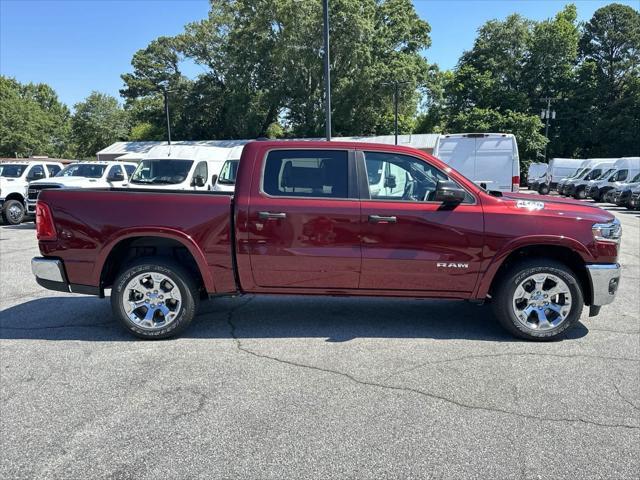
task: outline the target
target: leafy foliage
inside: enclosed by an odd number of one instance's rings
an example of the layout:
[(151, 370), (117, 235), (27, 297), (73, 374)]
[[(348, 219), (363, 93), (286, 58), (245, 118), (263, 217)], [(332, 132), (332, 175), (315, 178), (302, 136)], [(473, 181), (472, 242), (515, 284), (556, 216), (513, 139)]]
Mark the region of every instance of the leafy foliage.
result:
[(97, 92), (92, 92), (85, 100), (75, 105), (75, 112), (71, 120), (72, 132), (77, 157), (86, 158), (94, 156), (96, 152), (115, 142), (127, 139), (129, 132), (126, 112), (119, 104), (116, 98)]

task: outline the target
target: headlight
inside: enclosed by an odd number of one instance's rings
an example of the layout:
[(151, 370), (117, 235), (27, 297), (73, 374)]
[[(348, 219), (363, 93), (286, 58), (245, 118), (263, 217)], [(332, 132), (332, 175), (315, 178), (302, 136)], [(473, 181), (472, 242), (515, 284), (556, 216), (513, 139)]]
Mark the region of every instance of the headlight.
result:
[(607, 241), (612, 242), (619, 243), (621, 238), (622, 232), (622, 228), (620, 223), (618, 219), (616, 219), (609, 223), (602, 223), (594, 224), (592, 228), (593, 235), (595, 240), (600, 241)]

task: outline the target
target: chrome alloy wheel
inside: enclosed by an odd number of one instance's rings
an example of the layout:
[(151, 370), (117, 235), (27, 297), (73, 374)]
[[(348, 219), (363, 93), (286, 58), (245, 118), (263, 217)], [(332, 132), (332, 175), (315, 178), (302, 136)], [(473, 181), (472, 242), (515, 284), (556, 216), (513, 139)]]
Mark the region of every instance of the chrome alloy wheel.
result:
[(14, 203), (10, 205), (10, 206), (7, 210), (7, 214), (11, 221), (15, 223), (18, 223), (21, 219), (23, 215), (23, 209), (17, 204)]
[(514, 292), (512, 304), (514, 313), (519, 322), (528, 328), (543, 331), (553, 329), (561, 324), (571, 312), (572, 300), (568, 285), (557, 275), (542, 273), (532, 275), (522, 280)]
[(123, 308), (130, 320), (140, 327), (147, 330), (157, 330), (165, 327), (175, 320), (182, 306), (182, 296), (178, 287), (168, 276), (160, 273), (144, 273), (136, 276), (126, 285), (122, 298)]

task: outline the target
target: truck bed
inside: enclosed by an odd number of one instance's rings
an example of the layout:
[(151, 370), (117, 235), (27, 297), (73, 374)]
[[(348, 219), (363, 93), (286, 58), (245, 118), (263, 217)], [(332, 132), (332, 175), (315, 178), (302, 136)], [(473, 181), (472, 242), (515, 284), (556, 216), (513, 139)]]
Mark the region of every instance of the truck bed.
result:
[(107, 190), (60, 189), (43, 191), (38, 200), (49, 206), (57, 227), (58, 239), (50, 242), (39, 242), (43, 255), (59, 257), (63, 259), (69, 283), (102, 289), (101, 278), (105, 277), (101, 267), (109, 255), (123, 242), (137, 241), (144, 248), (144, 242), (138, 239), (150, 236), (155, 238), (160, 237), (183, 244), (194, 258), (202, 276), (205, 289), (212, 293), (232, 292), (236, 289), (233, 269), (233, 247), (232, 210), (233, 195), (223, 192), (199, 192), (139, 189), (113, 189)]

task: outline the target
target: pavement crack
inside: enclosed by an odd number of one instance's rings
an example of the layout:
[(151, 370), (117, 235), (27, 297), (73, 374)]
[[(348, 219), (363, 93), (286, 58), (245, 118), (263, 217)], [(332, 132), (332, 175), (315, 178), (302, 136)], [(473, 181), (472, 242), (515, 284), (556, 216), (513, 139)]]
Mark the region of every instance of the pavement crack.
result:
[(560, 423), (575, 423), (608, 428), (621, 428), (637, 430), (639, 426), (617, 423), (608, 423), (582, 418), (547, 417), (513, 411), (497, 407), (481, 406), (467, 403), (441, 395), (406, 386), (391, 385), (357, 378), (348, 373), (337, 370), (296, 362), (257, 352), (244, 346), (237, 334), (237, 329), (233, 317), (240, 309), (249, 303), (252, 299), (234, 308), (230, 309), (226, 317), (230, 328), (230, 334), (236, 345), (237, 350), (257, 358), (273, 361), (281, 364), (303, 369), (339, 376), (359, 385), (403, 393), (409, 393), (433, 400), (444, 402), (468, 410), (502, 414), (524, 419)]
[(424, 362), (411, 367), (393, 372), (382, 380), (387, 380), (393, 377), (419, 369), (426, 366), (451, 363), (473, 359), (526, 356), (543, 357), (570, 358), (589, 358), (601, 360), (636, 362), (640, 362), (640, 359), (635, 359), (624, 357), (606, 356), (579, 354), (561, 354), (533, 352), (506, 352), (504, 353), (467, 355), (448, 359), (439, 360)]
[(612, 384), (619, 398), (629, 405), (637, 411), (640, 411), (640, 407), (636, 406), (633, 402), (625, 397), (621, 392), (618, 385), (614, 382), (612, 382)]

